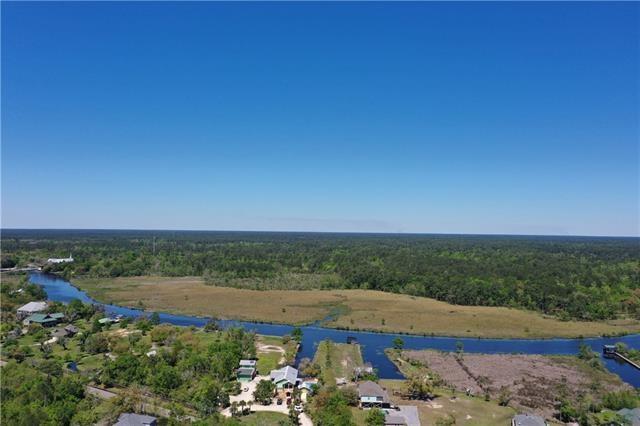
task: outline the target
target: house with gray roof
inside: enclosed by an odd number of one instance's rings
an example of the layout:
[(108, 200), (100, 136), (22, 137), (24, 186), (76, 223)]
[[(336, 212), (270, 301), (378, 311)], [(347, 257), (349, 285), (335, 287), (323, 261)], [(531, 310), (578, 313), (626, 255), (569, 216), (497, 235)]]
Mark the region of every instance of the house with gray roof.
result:
[(390, 409), (384, 410), (385, 414), (385, 426), (421, 426), (419, 418), (418, 410), (416, 406), (412, 406), (402, 405), (404, 406), (399, 406), (395, 409)]
[(296, 386), (298, 382), (298, 370), (293, 367), (289, 366), (282, 367), (284, 368), (270, 371), (270, 375), (271, 381), (276, 384), (276, 388), (280, 389), (285, 388), (292, 388)]
[(17, 320), (21, 320), (30, 316), (36, 313), (42, 312), (47, 309), (48, 305), (46, 301), (34, 301), (26, 304), (22, 306), (17, 309)]
[(547, 422), (541, 417), (536, 415), (528, 414), (519, 414), (514, 416), (512, 420), (512, 426), (547, 426)]
[(117, 422), (112, 426), (157, 426), (157, 418), (152, 416), (132, 413), (122, 413), (119, 417)]
[(365, 381), (358, 384), (358, 392), (361, 407), (366, 408), (376, 407), (381, 408), (386, 408), (390, 407), (390, 400), (387, 392), (377, 383), (370, 381)]

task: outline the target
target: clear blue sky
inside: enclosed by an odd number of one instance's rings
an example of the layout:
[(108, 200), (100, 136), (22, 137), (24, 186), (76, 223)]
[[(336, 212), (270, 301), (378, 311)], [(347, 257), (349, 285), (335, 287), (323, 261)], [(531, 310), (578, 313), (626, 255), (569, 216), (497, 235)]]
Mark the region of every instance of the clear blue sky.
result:
[(286, 230), (609, 235), (639, 235), (639, 3), (259, 3), (2, 3), (2, 227)]

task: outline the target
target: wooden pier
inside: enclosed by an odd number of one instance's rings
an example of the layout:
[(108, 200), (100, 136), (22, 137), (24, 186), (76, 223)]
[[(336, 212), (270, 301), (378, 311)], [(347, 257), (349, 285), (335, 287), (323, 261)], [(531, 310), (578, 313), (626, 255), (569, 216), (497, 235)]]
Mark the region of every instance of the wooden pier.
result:
[(616, 351), (614, 354), (616, 357), (626, 362), (635, 368), (639, 370), (640, 370), (640, 365), (637, 363), (631, 360), (625, 356), (621, 354)]
[(625, 356), (617, 351), (615, 345), (603, 345), (603, 356), (607, 358), (616, 358), (621, 360), (629, 364), (636, 369), (640, 370), (640, 365)]

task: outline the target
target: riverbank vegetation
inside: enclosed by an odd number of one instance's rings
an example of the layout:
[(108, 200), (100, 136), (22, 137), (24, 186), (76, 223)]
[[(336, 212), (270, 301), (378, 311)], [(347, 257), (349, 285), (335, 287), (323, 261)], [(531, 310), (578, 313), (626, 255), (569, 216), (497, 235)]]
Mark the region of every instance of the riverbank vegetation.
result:
[(264, 322), (303, 324), (324, 320), (324, 326), (346, 329), (433, 335), (496, 338), (518, 337), (531, 338), (572, 337), (626, 334), (640, 331), (640, 322), (636, 320), (614, 320), (598, 322), (576, 321), (564, 321), (534, 312), (502, 307), (460, 306), (427, 298), (369, 290), (317, 290), (295, 291), (266, 290), (262, 291), (203, 285), (203, 279), (196, 277), (122, 277), (118, 278), (74, 278), (71, 282), (99, 301), (152, 310), (193, 315)]
[(367, 289), (431, 298), (457, 305), (506, 306), (537, 311), (563, 319), (610, 320), (622, 315), (640, 318), (640, 245), (635, 238), (405, 235), (142, 231), (34, 231), (6, 230), (2, 234), (3, 264), (23, 266), (35, 263), (45, 264), (47, 257), (74, 255), (74, 263), (46, 264), (45, 270), (58, 272), (68, 277), (172, 276), (199, 276), (212, 285), (256, 289)]

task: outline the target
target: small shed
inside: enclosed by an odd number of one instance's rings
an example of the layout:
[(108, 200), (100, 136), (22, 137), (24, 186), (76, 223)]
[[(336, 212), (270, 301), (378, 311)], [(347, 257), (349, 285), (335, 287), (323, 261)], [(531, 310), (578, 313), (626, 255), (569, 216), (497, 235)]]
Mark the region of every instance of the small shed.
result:
[(238, 369), (237, 370), (237, 380), (241, 382), (245, 382), (253, 380), (256, 374), (256, 369), (251, 367), (242, 367)]

